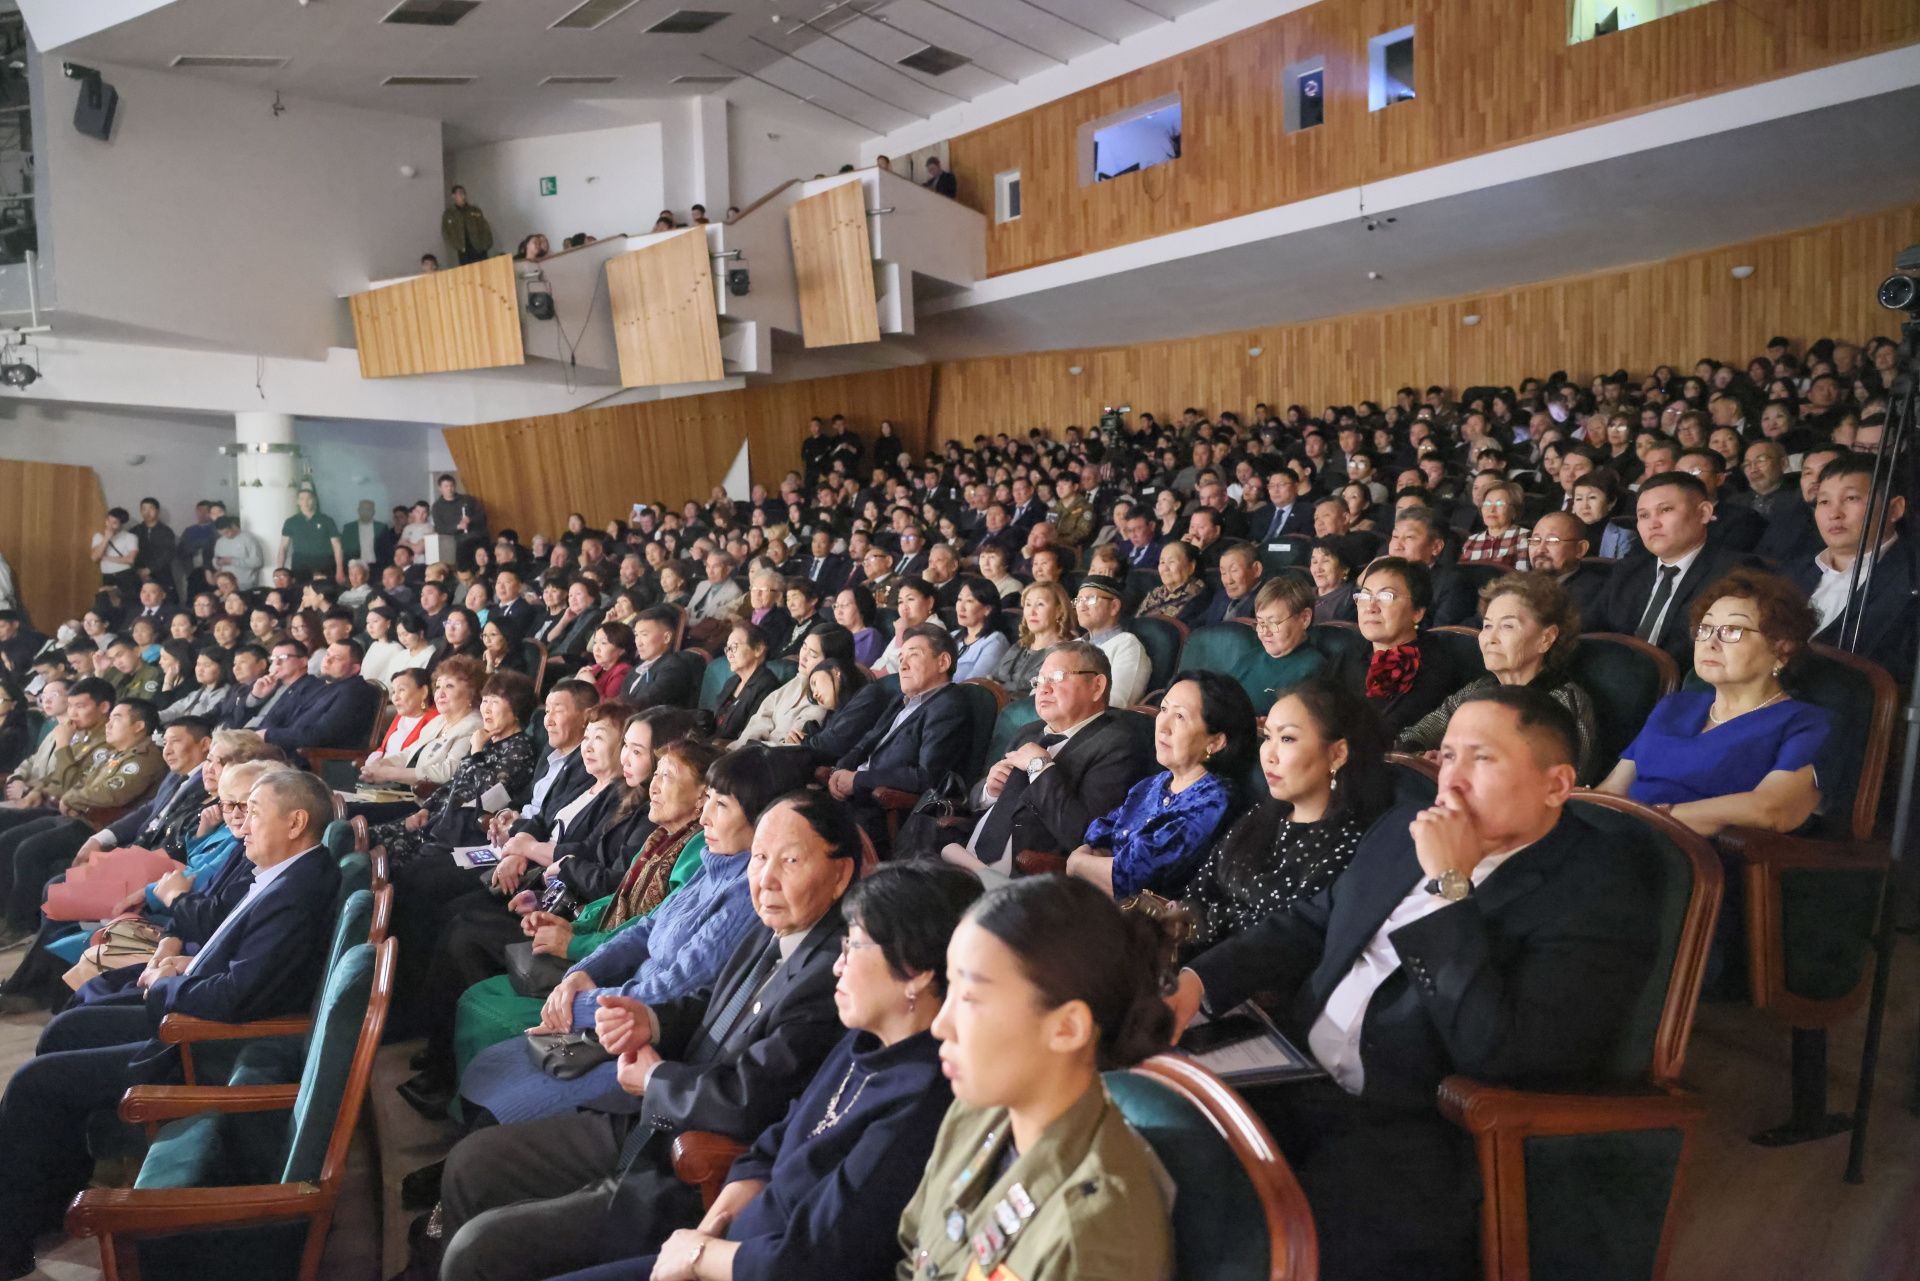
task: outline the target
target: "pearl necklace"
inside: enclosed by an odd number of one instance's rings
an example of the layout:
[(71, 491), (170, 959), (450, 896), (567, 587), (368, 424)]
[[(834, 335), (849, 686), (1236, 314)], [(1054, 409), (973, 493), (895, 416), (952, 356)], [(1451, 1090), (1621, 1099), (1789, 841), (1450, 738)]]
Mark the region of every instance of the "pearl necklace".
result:
[(1717, 713), (1713, 704), (1709, 705), (1708, 718), (1710, 723), (1716, 726), (1724, 724), (1740, 715), (1750, 714), (1761, 710), (1787, 696), (1785, 690), (1781, 690), (1748, 712), (1738, 713), (1733, 716), (1723, 719)]
[(856, 1065), (850, 1063), (847, 1073), (837, 1087), (827, 1105), (824, 1116), (809, 1133), (809, 1138), (817, 1137), (838, 1124), (854, 1108), (867, 1083), (871, 1080), (872, 1072), (867, 1073), (856, 1087), (853, 1097), (848, 1100), (846, 1113), (839, 1110), (840, 1099), (850, 1080)]

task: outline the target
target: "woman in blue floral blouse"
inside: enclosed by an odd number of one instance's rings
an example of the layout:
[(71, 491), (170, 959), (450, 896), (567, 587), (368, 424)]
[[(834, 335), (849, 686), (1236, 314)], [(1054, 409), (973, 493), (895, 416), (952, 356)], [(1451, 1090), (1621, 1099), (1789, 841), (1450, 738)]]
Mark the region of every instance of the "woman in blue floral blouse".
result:
[(1255, 746), (1255, 712), (1243, 687), (1220, 672), (1191, 670), (1178, 673), (1160, 704), (1155, 727), (1155, 754), (1162, 771), (1135, 784), (1119, 807), (1089, 824), (1084, 843), (1068, 857), (1067, 874), (1087, 879), (1120, 900), (1145, 890), (1173, 898), (1179, 893), (1218, 829), (1236, 807), (1239, 780), (1246, 776)]

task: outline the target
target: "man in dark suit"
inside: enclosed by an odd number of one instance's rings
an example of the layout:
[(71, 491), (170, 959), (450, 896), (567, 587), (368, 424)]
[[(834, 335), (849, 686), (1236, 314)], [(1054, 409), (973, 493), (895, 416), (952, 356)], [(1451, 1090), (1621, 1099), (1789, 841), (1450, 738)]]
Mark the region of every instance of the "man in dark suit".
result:
[(1755, 512), (1738, 503), (1727, 501), (1723, 498), (1725, 460), (1715, 450), (1702, 446), (1686, 450), (1678, 459), (1677, 470), (1694, 476), (1702, 482), (1715, 506), (1712, 529), (1716, 540), (1740, 552), (1747, 553), (1755, 550), (1767, 531), (1767, 521)]
[(1033, 699), (1040, 719), (1020, 730), (1005, 756), (993, 765), (971, 794), (972, 808), (985, 813), (966, 845), (950, 845), (942, 852), (947, 861), (980, 871), (1012, 876), (1014, 855), (1029, 850), (1061, 854), (1080, 846), (1093, 819), (1118, 807), (1132, 786), (1155, 771), (1151, 726), (1128, 724), (1128, 714), (1110, 711), (1111, 665), (1105, 653), (1087, 641), (1072, 641), (1053, 647), (1044, 659)]
[(672, 607), (654, 606), (636, 615), (633, 628), (638, 659), (622, 691), (622, 700), (639, 709), (660, 706), (691, 708), (697, 704), (704, 666), (696, 654), (671, 649), (678, 616)]
[(495, 603), (487, 621), (498, 622), (512, 643), (517, 644), (529, 635), (543, 614), (538, 602), (526, 595), (524, 581), (516, 569), (501, 569), (495, 578)]
[(359, 676), (363, 650), (358, 642), (350, 638), (326, 647), (318, 687), (298, 705), (278, 704), (263, 718), (258, 730), (268, 742), (289, 752), (303, 748), (350, 748), (364, 745), (369, 739), (381, 699), (379, 687)]
[(309, 654), (304, 644), (288, 639), (272, 645), (267, 672), (258, 678), (248, 692), (247, 703), (250, 714), (244, 724), (245, 728), (263, 730), (268, 723), (282, 725), (295, 723), (307, 702), (317, 694), (322, 685), (319, 678), (308, 673)]
[[(1855, 454), (1829, 462), (1820, 476), (1815, 509), (1824, 551), (1784, 567), (1787, 575), (1806, 592), (1820, 622), (1813, 639), (1821, 643), (1849, 649), (1880, 664), (1900, 681), (1912, 676), (1916, 638), (1916, 591), (1920, 589), (1920, 569), (1911, 540), (1900, 535), (1897, 528), (1908, 508), (1905, 487), (1896, 468), (1886, 513), (1886, 536), (1861, 571), (1863, 603), (1848, 618), (1856, 563), (1860, 560), (1874, 480), (1875, 461), (1871, 455)], [(1857, 624), (1857, 642), (1842, 647), (1843, 631), (1851, 633)]]
[(965, 700), (951, 682), (958, 652), (952, 636), (936, 623), (924, 623), (908, 628), (901, 637), (897, 661), (900, 687), (871, 729), (840, 761), (827, 782), (834, 798), (852, 805), (862, 824), (879, 844), (884, 842), (885, 825), (871, 795), (880, 787), (918, 794), (926, 790), (938, 776), (964, 762), (971, 742), (971, 726)]
[(679, 1181), (671, 1169), (672, 1136), (690, 1130), (714, 1131), (746, 1142), (782, 1117), (844, 1031), (833, 1004), (834, 970), (846, 931), (838, 902), (857, 874), (861, 843), (846, 809), (814, 789), (774, 804), (759, 820), (753, 842), (752, 902), (765, 928), (750, 933), (709, 988), (653, 1006), (630, 997), (602, 994), (595, 1025), (602, 1046), (619, 1056), (620, 1085), (641, 1101), (637, 1110), (617, 1113), (585, 1109), (529, 1122), (488, 1127), (459, 1142), (448, 1158), (442, 1189), (446, 1249), (440, 1274), (446, 1281), (527, 1281), (651, 1252), (676, 1228), (693, 1226), (702, 1217), (699, 1192)]
[(1254, 617), (1255, 601), (1263, 570), (1257, 551), (1251, 543), (1233, 542), (1220, 550), (1217, 566), (1220, 583), (1201, 618), (1201, 625), (1214, 625), (1241, 618), (1250, 620)]
[(1776, 503), (1767, 515), (1767, 528), (1755, 550), (1756, 554), (1775, 564), (1784, 566), (1816, 556), (1825, 546), (1814, 516), (1817, 487), (1826, 467), (1836, 460), (1853, 457), (1852, 451), (1841, 445), (1828, 443), (1811, 447), (1802, 456), (1801, 469), (1797, 476), (1789, 480), (1797, 483), (1799, 502)]
[(1045, 520), (1048, 513), (1045, 505), (1035, 493), (1033, 486), (1025, 476), (1015, 477), (1011, 485), (1012, 504), (1008, 511), (1008, 526), (1018, 540), (1023, 540), (1032, 526)]
[(443, 637), (445, 618), (451, 606), (447, 588), (442, 580), (427, 580), (422, 583), (418, 592), (419, 611), (426, 623), (428, 634), (436, 641)]
[(1125, 540), (1123, 553), (1129, 569), (1156, 572), (1164, 542), (1157, 535), (1157, 524), (1145, 510), (1137, 510), (1126, 519), (1123, 531)]
[(847, 582), (851, 564), (846, 556), (832, 551), (832, 533), (825, 529), (818, 529), (813, 533), (810, 544), (810, 554), (803, 564), (801, 572), (816, 585), (822, 595), (836, 595)]
[(1466, 625), (1479, 615), (1478, 598), (1473, 586), (1455, 565), (1440, 563), (1447, 542), (1444, 530), (1429, 509), (1409, 507), (1397, 513), (1385, 554), (1407, 558), (1428, 568), (1433, 591), (1433, 604), (1428, 614), (1433, 626)]
[(951, 198), (957, 197), (957, 182), (954, 175), (944, 169), (937, 157), (929, 157), (925, 166), (928, 177), (921, 185), (939, 195)]
[(1290, 534), (1307, 535), (1312, 534), (1312, 518), (1309, 504), (1299, 499), (1297, 478), (1291, 469), (1283, 466), (1266, 478), (1267, 506), (1251, 515), (1249, 537), (1258, 546)]
[(527, 804), (519, 809), (507, 808), (495, 813), (489, 823), (488, 838), (508, 856), (520, 851), (506, 847), (513, 838), (525, 833), (533, 843), (544, 843), (552, 838), (555, 816), (595, 782), (585, 767), (579, 750), (587, 723), (587, 715), (599, 700), (595, 688), (587, 681), (571, 678), (559, 681), (547, 693), (543, 707), (543, 722), (549, 751), (537, 765)]
[(1471, 1140), (1441, 1116), (1434, 1103), (1440, 1082), (1453, 1073), (1523, 1087), (1596, 1085), (1654, 965), (1657, 904), (1637, 859), (1619, 857), (1618, 841), (1562, 810), (1575, 786), (1576, 729), (1569, 714), (1547, 695), (1529, 687), (1504, 687), (1463, 702), (1447, 728), (1437, 803), (1430, 807), (1402, 806), (1376, 823), (1332, 886), (1205, 952), (1181, 976), (1173, 1001), (1180, 1026), (1201, 1007), (1222, 1014), (1257, 992), (1280, 993), (1282, 1027), (1332, 1078), (1249, 1094), (1291, 1163), (1312, 1207), (1328, 1280), (1398, 1276), (1451, 1280), (1477, 1275), (1477, 1172)]
[(1533, 570), (1553, 574), (1568, 592), (1588, 630), (1601, 631), (1602, 605), (1612, 568), (1609, 564), (1585, 564), (1584, 559), (1589, 553), (1585, 525), (1569, 511), (1548, 512), (1533, 525), (1527, 545), (1529, 562)]
[(1749, 563), (1747, 557), (1709, 537), (1714, 507), (1701, 480), (1687, 473), (1675, 471), (1647, 477), (1636, 497), (1636, 526), (1643, 549), (1614, 566), (1595, 629), (1635, 635), (1669, 652), (1684, 673), (1692, 667), (1693, 647), (1689, 610), (1700, 591), (1726, 573)]
[(112, 1108), (130, 1085), (175, 1080), (179, 1075), (178, 1049), (154, 1037), (162, 1018), (175, 1012), (228, 1023), (292, 1014), (306, 1009), (323, 974), (322, 959), (333, 928), (332, 907), (340, 880), (337, 864), (317, 839), (333, 813), (333, 794), (318, 778), (285, 769), (264, 775), (250, 797), (246, 857), (256, 869), (252, 890), (194, 957), (159, 952), (127, 999), (74, 1008), (46, 1026), (34, 1059), (17, 1070), (0, 1101), (0, 1147), (17, 1163), (11, 1177), (0, 1182), (0, 1277), (22, 1277), (34, 1268), (32, 1241), (38, 1232), (54, 1224), (68, 1199), (85, 1185), (93, 1164), (86, 1145), (87, 1117)]
[(257, 713), (251, 704), (253, 686), (269, 671), (269, 654), (257, 644), (248, 643), (235, 648), (232, 658), (233, 684), (209, 718), (217, 728), (242, 728)]

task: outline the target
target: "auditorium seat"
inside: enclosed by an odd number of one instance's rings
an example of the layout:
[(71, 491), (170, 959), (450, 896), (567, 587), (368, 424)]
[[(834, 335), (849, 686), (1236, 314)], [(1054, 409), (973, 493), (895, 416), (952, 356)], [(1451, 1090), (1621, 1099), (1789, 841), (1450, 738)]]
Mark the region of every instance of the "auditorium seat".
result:
[(1323, 655), (1328, 664), (1328, 679), (1358, 689), (1364, 680), (1372, 647), (1354, 623), (1338, 621), (1312, 624), (1306, 632), (1306, 642)]
[(1164, 691), (1180, 667), (1180, 656), (1188, 634), (1187, 626), (1176, 620), (1159, 618), (1134, 618), (1123, 621), (1122, 627), (1139, 639), (1148, 656), (1149, 664), (1148, 693)]
[(1591, 777), (1604, 778), (1642, 728), (1656, 703), (1678, 687), (1678, 669), (1672, 657), (1657, 647), (1627, 634), (1595, 632), (1581, 634), (1569, 663), (1569, 674), (1587, 693), (1594, 710), (1597, 736), (1593, 753)]
[(1428, 628), (1426, 633), (1442, 650), (1454, 675), (1456, 689), (1463, 687), (1485, 674), (1484, 659), (1478, 644), (1479, 627), (1454, 625)]

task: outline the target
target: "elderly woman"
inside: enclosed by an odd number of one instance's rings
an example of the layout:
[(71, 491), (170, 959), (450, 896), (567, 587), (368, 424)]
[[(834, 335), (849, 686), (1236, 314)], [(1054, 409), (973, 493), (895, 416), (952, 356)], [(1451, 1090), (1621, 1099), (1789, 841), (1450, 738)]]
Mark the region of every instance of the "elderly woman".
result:
[(1249, 695), (1257, 715), (1265, 715), (1278, 690), (1296, 685), (1322, 672), (1327, 666), (1325, 656), (1305, 642), (1313, 617), (1315, 588), (1309, 580), (1296, 573), (1283, 573), (1261, 584), (1255, 595), (1254, 625), (1262, 650), (1232, 673)]
[[(755, 745), (728, 752), (708, 769), (699, 869), (654, 912), (619, 930), (570, 969), (540, 1007), (538, 1030), (553, 1032), (592, 1028), (600, 994), (618, 994), (656, 1002), (709, 987), (756, 921), (746, 874), (756, 821), (776, 799), (805, 780), (807, 769), (796, 753), (779, 753)], [(504, 1123), (549, 1116), (598, 1103), (624, 1108), (612, 1061), (565, 1082), (540, 1072), (517, 1037), (480, 1050), (461, 1077), (460, 1096)]]
[(592, 662), (578, 673), (579, 678), (591, 683), (602, 701), (619, 698), (635, 662), (635, 642), (633, 630), (628, 623), (604, 620), (593, 632), (588, 649)]
[(484, 742), (481, 690), (492, 683), (483, 679), (479, 664), (470, 657), (458, 656), (443, 660), (431, 673), (434, 707), (439, 714), (406, 749), (369, 758), (361, 771), (360, 780), (390, 787), (408, 787), (423, 783), (437, 786), (451, 781), (468, 758)]
[(1005, 549), (994, 543), (982, 548), (978, 554), (978, 573), (992, 584), (1003, 600), (1011, 596), (1022, 595), (1022, 581), (1009, 572), (1008, 557)]
[(1496, 562), (1512, 565), (1521, 559), (1525, 551), (1528, 529), (1520, 523), (1526, 496), (1520, 486), (1510, 481), (1500, 480), (1486, 488), (1480, 502), (1480, 515), (1485, 528), (1465, 539), (1459, 558), (1461, 563)]
[(1608, 468), (1600, 468), (1580, 478), (1574, 485), (1571, 513), (1586, 526), (1586, 538), (1593, 555), (1611, 559), (1623, 558), (1638, 547), (1638, 538), (1634, 529), (1613, 522), (1624, 493), (1620, 477)]
[(1400, 733), (1397, 746), (1406, 751), (1425, 752), (1439, 749), (1453, 712), (1469, 697), (1501, 685), (1532, 685), (1551, 695), (1570, 711), (1578, 732), (1577, 776), (1583, 784), (1591, 780), (1597, 725), (1591, 697), (1566, 671), (1579, 637), (1579, 615), (1562, 583), (1545, 572), (1507, 574), (1480, 592), (1482, 623), (1478, 639), (1485, 674), (1447, 696), (1436, 709)]
[(887, 638), (873, 625), (877, 615), (877, 606), (871, 591), (862, 584), (852, 584), (841, 590), (835, 598), (834, 621), (852, 635), (855, 651), (855, 662), (863, 666), (871, 666), (887, 646)]
[(1314, 679), (1282, 689), (1267, 714), (1258, 758), (1269, 798), (1232, 824), (1209, 849), (1180, 899), (1195, 930), (1184, 946), (1194, 953), (1326, 888), (1345, 869), (1367, 827), (1391, 805), (1392, 791), (1385, 764), (1386, 736), (1376, 713), (1353, 691)]
[(379, 747), (366, 758), (362, 768), (390, 757), (410, 757), (416, 747), (437, 732), (438, 708), (433, 705), (432, 686), (426, 673), (418, 669), (404, 669), (394, 674), (388, 693), (388, 700), (396, 713)]
[(1397, 557), (1382, 557), (1370, 563), (1360, 576), (1354, 596), (1360, 633), (1370, 642), (1372, 649), (1361, 692), (1382, 716), (1391, 732), (1398, 734), (1435, 709), (1456, 685), (1445, 651), (1422, 632), (1421, 625), (1432, 603), (1432, 582), (1426, 566)]
[(1190, 670), (1177, 674), (1161, 702), (1155, 721), (1155, 758), (1162, 770), (1132, 786), (1119, 807), (1089, 824), (1084, 843), (1067, 857), (1067, 874), (1088, 880), (1119, 900), (1147, 890), (1165, 897), (1179, 893), (1233, 804), (1235, 789), (1255, 751), (1255, 718), (1249, 696), (1235, 680), (1217, 672)]
[(1050, 648), (1072, 637), (1075, 615), (1072, 603), (1064, 587), (1057, 583), (1035, 583), (1027, 586), (1020, 593), (1020, 623), (1016, 643), (1007, 650), (990, 675), (994, 680), (1017, 697), (1030, 687)]
[(976, 576), (964, 576), (959, 579), (954, 608), (957, 625), (954, 635), (959, 648), (959, 656), (952, 678), (957, 681), (992, 676), (1011, 645), (1000, 627), (1000, 600), (998, 592), (986, 579)]
[(796, 660), (796, 675), (764, 699), (735, 740), (736, 744), (756, 742), (772, 746), (801, 742), (809, 730), (823, 721), (829, 710), (810, 698), (809, 676), (824, 660), (837, 659), (850, 666), (853, 662), (853, 643), (851, 635), (837, 624), (822, 624), (813, 629), (801, 643)]
[(1633, 743), (1598, 788), (1668, 810), (1673, 817), (1706, 836), (1732, 824), (1788, 833), (1806, 823), (1822, 801), (1816, 766), (1831, 731), (1830, 716), (1821, 708), (1792, 698), (1780, 679), (1808, 642), (1818, 619), (1797, 588), (1783, 577), (1758, 571), (1737, 570), (1705, 588), (1693, 604), (1694, 670), (1710, 688), (1701, 692), (1685, 688), (1659, 701)]
[(1161, 618), (1180, 622), (1190, 627), (1199, 625), (1210, 600), (1210, 594), (1200, 573), (1199, 554), (1193, 546), (1176, 540), (1163, 546), (1159, 561), (1160, 585), (1152, 589), (1142, 601), (1135, 615), (1141, 618)]
[(724, 742), (738, 738), (766, 699), (783, 683), (767, 665), (770, 638), (754, 623), (737, 620), (730, 630), (723, 652), (732, 672), (722, 689), (715, 711), (715, 738)]
[(1330, 536), (1315, 540), (1309, 556), (1309, 573), (1314, 586), (1313, 623), (1354, 622), (1356, 618), (1352, 573), (1357, 553), (1353, 542), (1342, 536)]
[(742, 616), (759, 628), (765, 638), (768, 656), (776, 656), (783, 652), (794, 625), (794, 617), (783, 605), (786, 589), (786, 579), (776, 568), (757, 568), (750, 573), (748, 593)]
[[(836, 971), (835, 1006), (847, 1032), (784, 1119), (763, 1131), (751, 1149), (732, 1164), (724, 1190), (696, 1225), (679, 1229), (648, 1255), (568, 1274), (564, 1281), (648, 1281), (653, 1275), (690, 1275), (724, 1281), (823, 1281), (886, 1275), (898, 1260), (897, 1227), (953, 1099), (930, 1027), (946, 996), (946, 948), (962, 916), (982, 891), (976, 879), (956, 868), (912, 863), (884, 866), (852, 886), (841, 903), (849, 933)], [(624, 1241), (621, 1248), (651, 1248), (666, 1224), (644, 1239)]]

